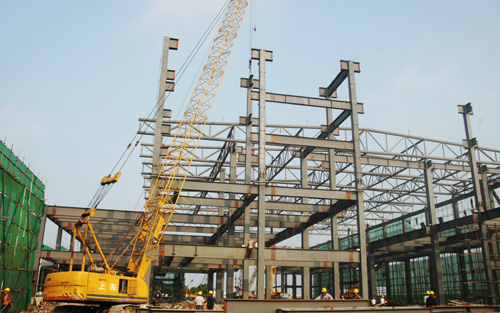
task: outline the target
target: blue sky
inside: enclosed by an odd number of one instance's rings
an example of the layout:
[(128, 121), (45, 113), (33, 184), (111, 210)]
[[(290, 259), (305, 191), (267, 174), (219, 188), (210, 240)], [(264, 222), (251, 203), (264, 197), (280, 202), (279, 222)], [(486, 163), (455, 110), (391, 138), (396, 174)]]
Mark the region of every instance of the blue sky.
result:
[[(163, 35), (180, 38), (179, 50), (170, 53), (169, 68), (177, 71), (225, 1), (218, 0), (78, 1), (0, 1), (0, 137), (20, 155), (45, 182), (47, 204), (87, 206), (101, 178), (109, 172), (138, 129), (138, 118), (147, 116), (156, 102)], [(350, 59), (361, 63), (361, 73), (356, 76), (358, 101), (364, 103), (365, 113), (360, 119), (360, 126), (457, 142), (464, 138), (463, 122), (456, 105), (471, 102), (475, 113), (472, 118), (473, 131), (481, 146), (499, 149), (500, 117), (500, 1), (344, 1), (254, 0), (255, 31), (250, 30), (250, 10), (246, 17), (212, 111), (211, 120), (235, 121), (245, 113), (245, 90), (239, 88), (239, 77), (247, 77), (250, 42), (255, 47), (274, 51), (274, 61), (267, 64), (267, 91), (310, 96), (318, 96), (318, 87), (328, 85), (338, 72), (340, 59)], [(101, 205), (106, 208), (134, 209), (142, 191), (141, 166), (137, 151), (126, 166), (121, 180)], [(273, 106), (267, 113), (268, 121), (294, 124), (323, 123), (323, 113), (301, 110), (293, 111), (283, 106)], [(174, 118), (182, 106), (203, 58), (199, 58), (169, 99)], [(345, 90), (340, 90), (338, 99), (348, 99)]]

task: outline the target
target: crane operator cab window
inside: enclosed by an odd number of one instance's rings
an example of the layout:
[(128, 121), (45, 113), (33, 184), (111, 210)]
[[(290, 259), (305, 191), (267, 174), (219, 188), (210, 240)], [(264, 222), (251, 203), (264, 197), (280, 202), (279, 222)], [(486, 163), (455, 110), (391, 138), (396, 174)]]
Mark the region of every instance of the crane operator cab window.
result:
[(126, 279), (120, 279), (120, 284), (119, 293), (123, 294), (127, 294), (128, 282), (128, 280)]

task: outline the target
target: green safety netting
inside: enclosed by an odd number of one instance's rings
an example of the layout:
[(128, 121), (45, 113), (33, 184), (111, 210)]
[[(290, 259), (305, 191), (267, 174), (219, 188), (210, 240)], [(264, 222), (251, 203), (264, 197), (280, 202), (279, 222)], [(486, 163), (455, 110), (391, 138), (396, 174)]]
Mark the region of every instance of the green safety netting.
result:
[(31, 301), (32, 289), (38, 264), (35, 265), (35, 253), (38, 247), (42, 219), (45, 214), (44, 192), (45, 186), (15, 154), (0, 140), (0, 289), (10, 288), (14, 299), (14, 312), (25, 310)]

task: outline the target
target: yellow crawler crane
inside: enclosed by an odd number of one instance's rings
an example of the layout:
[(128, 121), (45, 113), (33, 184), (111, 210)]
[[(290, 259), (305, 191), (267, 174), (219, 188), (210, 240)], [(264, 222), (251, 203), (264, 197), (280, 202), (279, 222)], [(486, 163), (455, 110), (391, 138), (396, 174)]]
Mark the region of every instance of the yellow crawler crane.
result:
[[(249, 0), (230, 0), (223, 19), (193, 93), (156, 179), (151, 187), (151, 192), (141, 219), (139, 230), (120, 255), (114, 252), (106, 258), (100, 247), (90, 221), (95, 212), (95, 207), (85, 210), (74, 228), (73, 235), (72, 252), (76, 236), (81, 240), (84, 249), (81, 270), (73, 271), (73, 254), (69, 271), (49, 274), (46, 279), (44, 290), (44, 300), (83, 303), (97, 303), (102, 305), (123, 304), (139, 304), (148, 302), (148, 290), (144, 278), (173, 213), (201, 137), (236, 38), (247, 8)], [(111, 258), (120, 257), (131, 250), (127, 271), (123, 273), (113, 268), (117, 261), (111, 264)], [(98, 266), (91, 255), (92, 249), (100, 254), (102, 266)], [(110, 177), (104, 178), (101, 184), (106, 186), (117, 181), (119, 176), (114, 179)], [(86, 255), (89, 259), (90, 265), (86, 270)]]

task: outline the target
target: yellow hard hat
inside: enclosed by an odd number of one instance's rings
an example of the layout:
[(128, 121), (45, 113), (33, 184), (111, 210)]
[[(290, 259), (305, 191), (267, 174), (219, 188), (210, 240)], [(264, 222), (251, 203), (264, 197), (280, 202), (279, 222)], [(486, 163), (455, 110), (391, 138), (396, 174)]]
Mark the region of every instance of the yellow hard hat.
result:
[(358, 293), (360, 291), (358, 289), (354, 289), (353, 292)]
[(430, 294), (433, 295), (434, 295), (434, 291), (430, 291)]
[(198, 295), (202, 295), (202, 291), (200, 291), (199, 290)]
[(8, 288), (5, 288), (5, 292), (6, 291), (10, 292), (10, 288), (6, 287)]
[(277, 293), (281, 293), (281, 289), (279, 287), (277, 290)]
[(207, 293), (212, 294), (213, 294), (213, 291), (211, 290)]
[(430, 293), (430, 291), (426, 291), (426, 294), (429, 295)]
[(381, 298), (384, 298), (384, 295), (382, 295)]
[(322, 292), (327, 292), (327, 289), (326, 288), (322, 288)]

